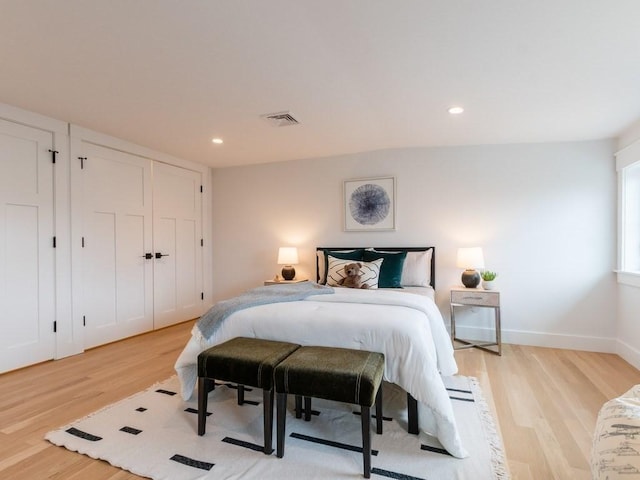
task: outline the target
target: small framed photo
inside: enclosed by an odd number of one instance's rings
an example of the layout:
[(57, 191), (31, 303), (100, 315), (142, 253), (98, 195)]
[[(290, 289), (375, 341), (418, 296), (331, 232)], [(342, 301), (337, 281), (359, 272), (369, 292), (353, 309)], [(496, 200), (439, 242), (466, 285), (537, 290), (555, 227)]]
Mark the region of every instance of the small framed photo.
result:
[(377, 178), (345, 180), (343, 188), (344, 194), (344, 231), (376, 231), (395, 230), (395, 177), (381, 177)]

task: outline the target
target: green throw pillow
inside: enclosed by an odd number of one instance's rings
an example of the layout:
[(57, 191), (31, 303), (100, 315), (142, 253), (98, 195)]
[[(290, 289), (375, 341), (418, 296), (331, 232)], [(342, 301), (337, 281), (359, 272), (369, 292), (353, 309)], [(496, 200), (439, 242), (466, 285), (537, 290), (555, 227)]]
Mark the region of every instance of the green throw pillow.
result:
[(379, 288), (402, 288), (401, 284), (403, 267), (407, 252), (389, 253), (381, 253), (376, 251), (364, 250), (363, 261), (370, 262), (374, 260), (382, 258), (383, 260), (380, 271), (379, 283), (378, 284)]

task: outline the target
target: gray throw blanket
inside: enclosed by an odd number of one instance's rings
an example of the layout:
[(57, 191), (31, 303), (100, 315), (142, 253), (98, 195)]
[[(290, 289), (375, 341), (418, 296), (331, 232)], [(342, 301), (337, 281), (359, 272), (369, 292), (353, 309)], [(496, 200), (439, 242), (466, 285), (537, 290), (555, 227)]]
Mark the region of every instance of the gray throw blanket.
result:
[(235, 312), (244, 309), (265, 304), (303, 300), (309, 296), (323, 294), (331, 294), (335, 292), (333, 288), (307, 281), (293, 284), (279, 284), (255, 288), (232, 298), (218, 302), (204, 315), (198, 320), (197, 325), (203, 337), (208, 340), (218, 329), (226, 318)]

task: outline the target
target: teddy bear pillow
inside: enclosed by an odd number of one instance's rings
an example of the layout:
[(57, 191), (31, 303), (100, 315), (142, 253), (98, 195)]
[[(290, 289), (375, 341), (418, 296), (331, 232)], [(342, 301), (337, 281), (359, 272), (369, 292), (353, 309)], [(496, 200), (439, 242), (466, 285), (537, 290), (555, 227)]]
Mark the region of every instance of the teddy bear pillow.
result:
[[(345, 260), (336, 258), (328, 255), (327, 286), (339, 287), (346, 277), (345, 266), (354, 262), (353, 260)], [(379, 259), (371, 262), (358, 262), (360, 265), (360, 285), (366, 285), (370, 289), (377, 289), (379, 277), (380, 269), (383, 259)]]

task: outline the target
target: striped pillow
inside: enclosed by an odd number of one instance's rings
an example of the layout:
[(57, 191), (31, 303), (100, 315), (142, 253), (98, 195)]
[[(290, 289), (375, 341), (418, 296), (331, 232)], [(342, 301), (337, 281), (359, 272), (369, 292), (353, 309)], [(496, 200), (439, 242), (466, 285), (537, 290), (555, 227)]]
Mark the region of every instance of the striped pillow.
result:
[[(360, 276), (361, 284), (367, 284), (369, 289), (377, 289), (380, 271), (380, 267), (384, 259), (379, 259), (371, 262), (355, 262), (361, 264)], [(327, 285), (332, 286), (341, 286), (339, 281), (346, 277), (344, 267), (349, 264), (354, 262), (353, 260), (338, 259), (329, 255), (328, 258)]]

